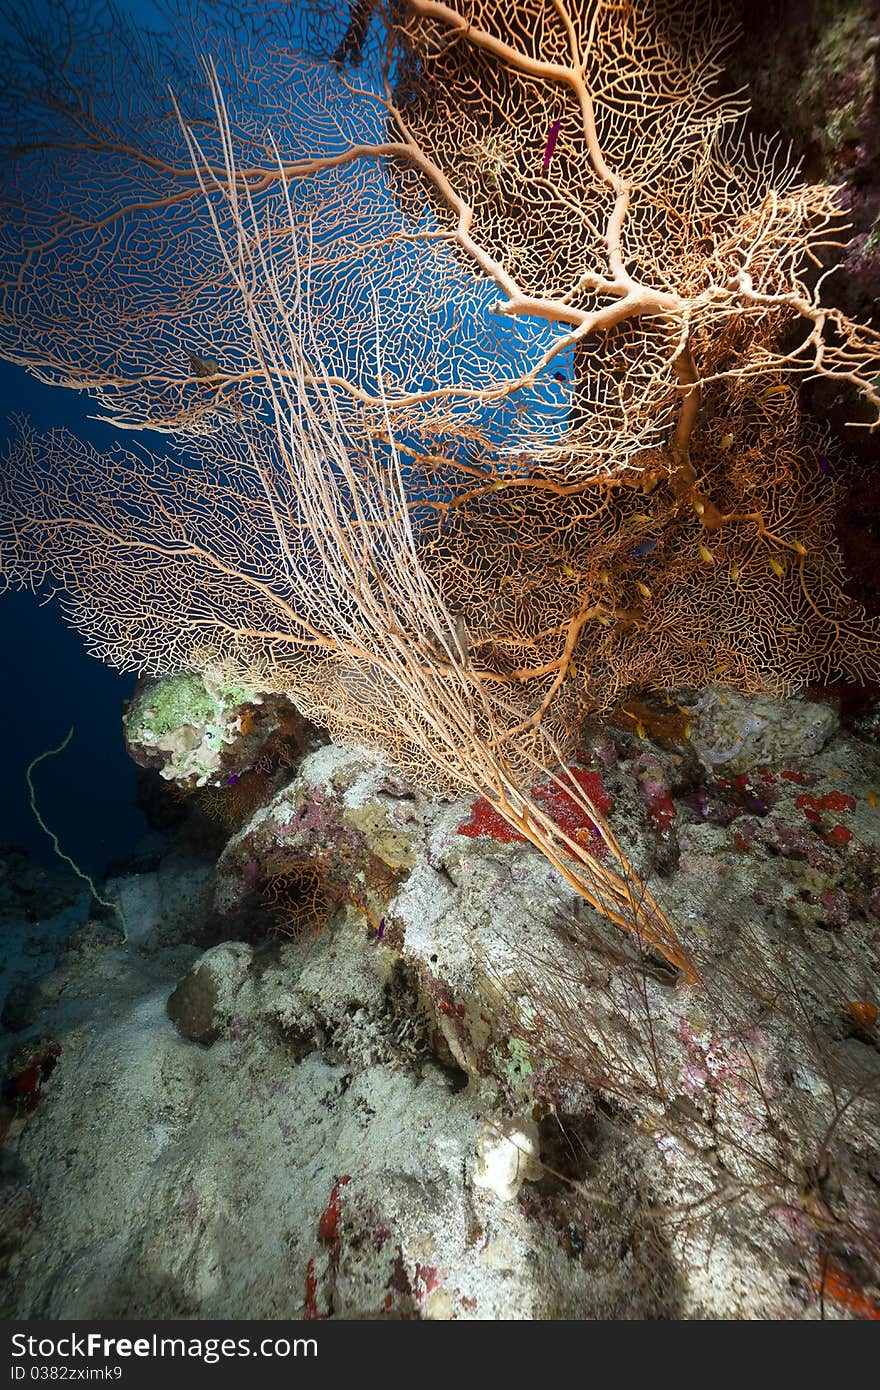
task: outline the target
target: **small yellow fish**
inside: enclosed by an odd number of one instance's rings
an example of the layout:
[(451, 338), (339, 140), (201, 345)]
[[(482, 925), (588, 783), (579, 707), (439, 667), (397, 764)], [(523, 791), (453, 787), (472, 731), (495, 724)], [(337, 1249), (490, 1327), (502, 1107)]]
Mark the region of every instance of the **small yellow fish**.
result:
[(711, 551), (702, 542), (698, 546), (699, 553), (704, 562), (708, 564), (714, 564), (714, 557)]
[(643, 597), (647, 598), (651, 598), (651, 590), (646, 584), (639, 580), (636, 580), (636, 588)]
[(784, 574), (784, 565), (776, 556), (770, 556), (768, 562), (773, 573), (780, 577)]
[(804, 556), (807, 554), (807, 550), (800, 541), (794, 540), (792, 543), (793, 548), (799, 556)]
[(731, 567), (730, 574), (730, 578), (735, 581), (739, 580), (742, 572), (740, 566), (735, 564)]
[(598, 571), (598, 577), (601, 584), (607, 586), (610, 582), (610, 574), (608, 570), (603, 568)]
[(734, 436), (730, 433), (725, 433), (720, 440), (720, 448), (725, 451), (729, 450), (732, 446), (734, 442)]
[(648, 515), (644, 513), (635, 513), (631, 518), (634, 522), (641, 523), (646, 523), (650, 522), (652, 518)]
[(611, 619), (605, 615), (601, 614), (596, 614), (596, 620), (601, 624), (605, 626), (611, 626)]
[(692, 504), (695, 512), (697, 516), (702, 517), (705, 511), (705, 505), (700, 499), (695, 499)]
[(875, 792), (871, 789), (866, 789), (866, 798), (869, 804), (873, 807), (877, 807), (878, 803), (880, 800)]
[(570, 660), (568, 665), (567, 674), (569, 678), (574, 679), (577, 675), (577, 669), (574, 660)]
[(766, 387), (760, 394), (760, 400), (767, 400), (774, 396), (787, 393), (792, 389), (787, 384), (779, 384)]
[(575, 576), (575, 572), (568, 563), (563, 563), (562, 570), (562, 576), (566, 578), (571, 578)]
[(643, 722), (639, 714), (625, 706), (621, 706), (621, 712), (633, 720), (634, 724), (635, 730), (639, 738), (644, 738), (646, 734), (646, 730)]

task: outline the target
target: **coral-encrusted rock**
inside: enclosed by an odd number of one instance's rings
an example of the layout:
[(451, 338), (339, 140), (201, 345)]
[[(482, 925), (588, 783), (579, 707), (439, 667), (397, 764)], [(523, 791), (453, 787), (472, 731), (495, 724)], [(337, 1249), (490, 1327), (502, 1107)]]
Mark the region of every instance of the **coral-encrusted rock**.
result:
[(27, 1180), (28, 1175), (21, 1165), (10, 1165), (0, 1156), (0, 1262), (0, 1281), (5, 1283), (14, 1277), (21, 1259), (21, 1248), (39, 1220), (39, 1208)]
[(387, 790), (388, 771), (332, 744), (307, 756), (296, 778), (255, 815), (246, 827), (228, 842), (217, 866), (216, 904), (221, 911), (230, 911), (270, 880), (285, 877), (301, 866), (316, 864), (341, 890), (340, 901), (360, 902), (378, 928), (389, 898), (414, 862), (414, 848), (422, 833), (415, 795), (407, 795), (396, 782)]
[[(461, 1091), (412, 1041), (413, 1000), (393, 988), (394, 953), (355, 929), (350, 917), (339, 941), (285, 943), (254, 967), (238, 945), (203, 956), (194, 973), (213, 976), (205, 1021), (235, 1009), (209, 1050), (180, 1037), (163, 1015), (166, 990), (134, 959), (131, 974), (142, 983), (138, 1005), (107, 1010), (99, 1032), (78, 1029), (63, 1038), (67, 1060), (18, 1142), (43, 1211), (40, 1223), (23, 1235), (19, 1278), (4, 1290), (3, 1312), (47, 1316), (227, 1316), (235, 1309), (253, 1317), (547, 1318), (605, 1307), (593, 1270), (572, 1264), (553, 1227), (542, 1228), (528, 1213), (469, 1182), (485, 1112), (482, 1097)], [(84, 1094), (89, 1097), (89, 1143), (81, 1143)]]
[[(702, 748), (729, 750), (727, 720), (761, 719), (727, 763), (702, 762), (685, 742), (659, 750), (635, 733), (585, 743), (576, 775), (593, 788), (631, 860), (661, 899), (702, 978), (686, 988), (650, 949), (592, 912), (551, 865), (481, 801), (433, 802), (351, 751), (325, 746), (229, 843), (217, 870), (220, 904), (237, 910), (247, 900), (264, 933), (193, 958), (162, 925), (174, 891), (147, 897), (159, 919), (138, 948), (71, 954), (44, 998), (33, 1035), (58, 1041), (64, 1058), (15, 1142), (42, 1218), (24, 1237), (2, 1311), (16, 1317), (643, 1317), (812, 1318), (877, 1316), (880, 1055), (877, 1044), (880, 841), (878, 750), (819, 721), (805, 703), (717, 701), (700, 710)], [(279, 940), (261, 886), (307, 862), (349, 883), (320, 933)], [(732, 770), (748, 739), (771, 728), (776, 742), (751, 744), (755, 758), (783, 747), (782, 729), (799, 731), (801, 754)], [(82, 1144), (83, 1095), (89, 1095), (90, 1143)], [(676, 847), (656, 873), (658, 842)], [(185, 1038), (164, 1011), (174, 985), (174, 1012)]]
[(124, 731), (129, 752), (138, 765), (157, 769), (162, 777), (188, 789), (207, 786), (222, 787), (232, 784), (267, 754), (267, 746), (274, 742), (273, 757), (292, 765), (316, 740), (316, 734), (283, 696), (265, 694), (217, 676), (183, 673), (140, 683), (128, 705), (124, 719)]
[(729, 689), (710, 688), (697, 700), (692, 709), (690, 737), (692, 745), (706, 769), (726, 776), (739, 775), (756, 766), (776, 766), (794, 760), (811, 758), (823, 749), (839, 727), (838, 715), (830, 704), (793, 698), (784, 701), (745, 697)]

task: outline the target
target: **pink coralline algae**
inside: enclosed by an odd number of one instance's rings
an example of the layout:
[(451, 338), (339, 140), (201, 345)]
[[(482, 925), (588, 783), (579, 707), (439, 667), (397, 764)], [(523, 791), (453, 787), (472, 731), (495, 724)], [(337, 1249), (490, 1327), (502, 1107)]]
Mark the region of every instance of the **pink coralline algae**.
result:
[(681, 1073), (682, 1089), (691, 1101), (700, 1102), (701, 1098), (712, 1106), (722, 1103), (735, 1108), (742, 1126), (750, 1134), (765, 1127), (767, 1116), (766, 1106), (774, 1093), (768, 1070), (768, 1037), (762, 1029), (754, 1028), (740, 1036), (723, 1039), (713, 1028), (705, 1032), (692, 1030), (685, 1018), (680, 1018), (678, 1031), (680, 1041), (684, 1044), (685, 1056)]
[(658, 831), (662, 833), (668, 830), (675, 818), (676, 809), (672, 799), (670, 783), (663, 763), (653, 753), (644, 753), (635, 762), (641, 798), (645, 806), (648, 822)]
[(841, 929), (848, 925), (851, 917), (851, 907), (846, 893), (840, 887), (833, 887), (823, 890), (819, 895), (819, 901), (825, 913), (825, 919), (828, 926), (837, 929)]

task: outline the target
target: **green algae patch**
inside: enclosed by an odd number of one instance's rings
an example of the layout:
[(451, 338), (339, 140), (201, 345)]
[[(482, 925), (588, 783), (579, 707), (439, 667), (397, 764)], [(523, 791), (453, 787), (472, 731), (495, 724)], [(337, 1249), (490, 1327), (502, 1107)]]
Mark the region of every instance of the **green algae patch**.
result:
[(218, 716), (218, 703), (208, 693), (200, 676), (189, 673), (181, 673), (163, 679), (137, 693), (131, 702), (126, 715), (126, 725), (132, 731), (160, 736), (178, 729), (184, 725), (205, 726)]

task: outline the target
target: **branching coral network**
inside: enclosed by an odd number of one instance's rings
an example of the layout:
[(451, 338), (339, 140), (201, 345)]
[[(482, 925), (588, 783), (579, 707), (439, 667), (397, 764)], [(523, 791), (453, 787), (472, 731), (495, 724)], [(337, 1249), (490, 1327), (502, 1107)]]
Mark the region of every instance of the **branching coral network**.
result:
[[(46, 380), (88, 391), (120, 427), (164, 430), (177, 454), (119, 449), (104, 457), (62, 434), (42, 441), (25, 428), (7, 468), (0, 533), (6, 582), (59, 587), (71, 619), (103, 660), (152, 673), (224, 665), (290, 697), (338, 738), (370, 747), (427, 788), (484, 795), (602, 913), (692, 973), (688, 954), (570, 768), (585, 721), (635, 690), (724, 682), (746, 691), (778, 691), (821, 673), (877, 674), (880, 634), (846, 593), (833, 534), (833, 451), (798, 412), (797, 381), (819, 373), (856, 391), (869, 429), (880, 416), (880, 336), (823, 304), (824, 283), (842, 235), (837, 189), (805, 184), (780, 149), (748, 135), (744, 97), (718, 95), (724, 54), (734, 34), (722, 4), (591, 0), (359, 3), (345, 16), (302, 7), (193, 15), (191, 31), (214, 49), (198, 68), (166, 41), (110, 44), (115, 65), (95, 72), (88, 57), (110, 37), (94, 30), (79, 49), (68, 42), (72, 16), (60, 8), (58, 42), (35, 45), (26, 14), (5, 59), (11, 143), (2, 240), (1, 352)], [(529, 789), (547, 775), (586, 811), (611, 853), (606, 863), (557, 823)]]

